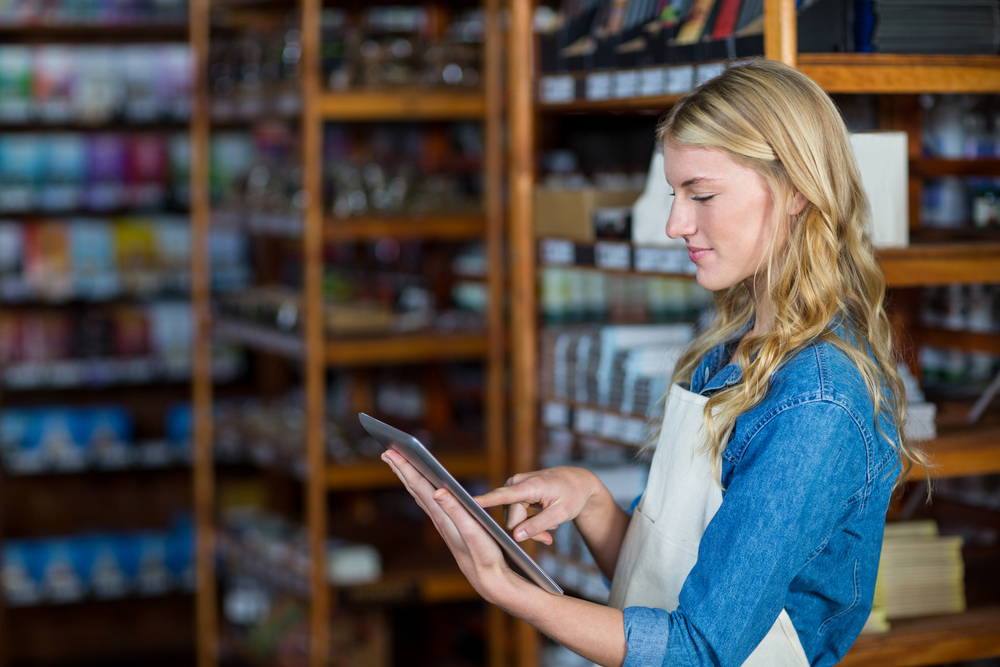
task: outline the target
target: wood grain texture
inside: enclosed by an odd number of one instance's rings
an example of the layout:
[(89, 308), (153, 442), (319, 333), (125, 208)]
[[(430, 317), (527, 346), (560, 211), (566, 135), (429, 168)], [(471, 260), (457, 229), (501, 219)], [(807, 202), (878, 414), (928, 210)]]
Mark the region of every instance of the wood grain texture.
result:
[(484, 334), (439, 334), (429, 333), (365, 339), (331, 339), (326, 345), (326, 364), (340, 366), (360, 366), (396, 363), (419, 363), (429, 361), (480, 359), (485, 358), (490, 348), (489, 338)]
[(438, 120), (483, 118), (486, 112), (486, 100), (482, 92), (469, 92), (433, 91), (415, 89), (400, 91), (390, 90), (356, 91), (341, 93), (323, 93), (318, 97), (319, 113), (322, 120), (333, 121)]
[(771, 0), (764, 3), (765, 23), (764, 27), (765, 57), (774, 60), (778, 60), (793, 67), (797, 66), (797, 25), (796, 4), (795, 0)]
[(301, 0), (302, 35), (301, 79), (303, 104), (301, 123), (304, 176), (303, 186), (308, 196), (308, 203), (304, 212), (303, 277), (305, 308), (305, 359), (303, 371), (306, 409), (306, 454), (309, 473), (305, 487), (306, 523), (309, 537), (310, 581), (313, 596), (310, 605), (310, 667), (323, 667), (328, 662), (331, 601), (326, 574), (326, 541), (327, 537), (324, 429), (325, 425), (325, 365), (323, 361), (328, 355), (324, 338), (323, 251), (322, 126), (320, 68), (320, 24), (321, 0)]
[(1000, 243), (958, 243), (953, 244), (919, 245), (901, 249), (885, 249), (877, 251), (877, 259), (890, 287), (914, 287), (955, 283), (1000, 283)]
[(920, 667), (1000, 656), (1000, 607), (990, 607), (959, 614), (890, 622), (893, 628), (887, 633), (861, 636), (840, 663), (840, 667)]
[(910, 93), (992, 93), (1000, 91), (1000, 56), (920, 56), (885, 54), (799, 54), (797, 67), (830, 93), (874, 93), (887, 94)]
[[(944, 478), (994, 474), (1000, 472), (1000, 426), (968, 426), (966, 427), (954, 427), (944, 431), (934, 440), (925, 443), (926, 450), (930, 455), (933, 466), (930, 472), (932, 477)], [(914, 481), (926, 479), (927, 474), (925, 468), (915, 467), (908, 474), (907, 479)]]
[[(376, 240), (388, 237), (398, 239), (461, 240), (482, 239), (489, 228), (488, 217), (473, 215), (445, 215), (416, 218), (353, 218), (342, 220), (331, 218), (325, 220), (323, 231), (324, 240), (328, 243), (362, 240)], [(488, 176), (486, 182), (487, 200), (490, 193), (492, 181)], [(487, 147), (487, 162), (490, 152)]]
[[(325, 477), (327, 487), (332, 491), (383, 488), (395, 489), (399, 487), (398, 477), (382, 461), (369, 462), (346, 466), (332, 464), (327, 467)], [(470, 453), (471, 454), (437, 455), (443, 466), (458, 480), (487, 477), (492, 473), (491, 458), (481, 453)]]
[(209, 196), (209, 148), (210, 108), (208, 74), (210, 20), (209, 15), (209, 0), (191, 0), (189, 7), (190, 46), (194, 70), (192, 78), (191, 157), (190, 183), (191, 203), (191, 258), (192, 286), (191, 296), (194, 325), (192, 387), (193, 411), (193, 497), (196, 538), (195, 553), (196, 581), (197, 590), (195, 616), (197, 645), (196, 658), (198, 667), (212, 667), (218, 663), (218, 629), (215, 560), (214, 508), (215, 503), (213, 427), (212, 421), (213, 391), (211, 372), (211, 325), (210, 294), (211, 284), (209, 246), (210, 205)]

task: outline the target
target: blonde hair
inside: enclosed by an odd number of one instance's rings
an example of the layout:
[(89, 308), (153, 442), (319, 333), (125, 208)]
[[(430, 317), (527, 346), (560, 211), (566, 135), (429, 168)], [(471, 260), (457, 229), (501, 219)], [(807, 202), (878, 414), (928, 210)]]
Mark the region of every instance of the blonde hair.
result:
[[(780, 62), (758, 59), (731, 67), (681, 98), (657, 127), (656, 140), (674, 146), (722, 150), (738, 163), (761, 174), (767, 182), (779, 214), (765, 267), (766, 290), (774, 315), (773, 324), (760, 335), (745, 337), (737, 347), (736, 358), (743, 372), (743, 381), (712, 395), (705, 407), (707, 442), (716, 479), (720, 481), (721, 456), (737, 417), (764, 401), (772, 374), (798, 351), (816, 341), (828, 342), (841, 350), (860, 371), (875, 407), (875, 424), (882, 436), (896, 446), (879, 424), (880, 411), (888, 412), (898, 432), (899, 452), (905, 471), (927, 460), (921, 449), (904, 439), (905, 392), (895, 365), (891, 327), (883, 305), (886, 286), (864, 226), (870, 213), (846, 128), (836, 106), (819, 86), (802, 73)], [(743, 283), (715, 292), (717, 315), (712, 325), (694, 341), (677, 364), (672, 382), (689, 381), (697, 365), (709, 350), (731, 339), (748, 326), (755, 312), (750, 292)], [(788, 215), (796, 190), (808, 201), (798, 215)], [(787, 230), (787, 242), (779, 252), (776, 245), (781, 225)], [(847, 341), (830, 328), (839, 321), (848, 332)]]

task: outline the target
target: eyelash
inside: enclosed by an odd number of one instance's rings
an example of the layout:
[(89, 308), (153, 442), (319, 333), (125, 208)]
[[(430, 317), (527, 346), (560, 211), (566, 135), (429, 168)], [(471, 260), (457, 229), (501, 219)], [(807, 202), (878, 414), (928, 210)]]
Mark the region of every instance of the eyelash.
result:
[[(715, 195), (710, 195), (702, 197), (692, 197), (691, 199), (698, 202), (703, 203), (708, 201), (712, 199)], [(671, 191), (670, 196), (675, 197), (676, 193)]]

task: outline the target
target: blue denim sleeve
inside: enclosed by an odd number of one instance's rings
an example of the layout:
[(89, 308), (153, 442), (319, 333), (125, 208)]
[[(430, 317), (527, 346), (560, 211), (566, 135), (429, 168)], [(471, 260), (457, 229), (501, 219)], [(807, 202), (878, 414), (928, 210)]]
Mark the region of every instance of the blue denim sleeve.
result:
[(810, 557), (819, 551), (845, 515), (850, 497), (866, 483), (866, 455), (864, 437), (848, 411), (836, 403), (817, 401), (779, 411), (747, 440), (742, 452), (726, 452), (737, 458), (722, 505), (702, 536), (697, 563), (681, 588), (679, 609), (671, 613), (635, 608), (626, 609), (627, 665), (741, 665), (765, 636), (781, 612), (792, 580)]

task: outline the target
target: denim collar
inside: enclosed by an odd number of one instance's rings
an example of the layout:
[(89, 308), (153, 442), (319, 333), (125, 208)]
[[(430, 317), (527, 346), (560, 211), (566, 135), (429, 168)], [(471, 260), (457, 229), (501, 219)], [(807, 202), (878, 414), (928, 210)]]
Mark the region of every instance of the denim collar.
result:
[(755, 319), (751, 319), (746, 325), (736, 332), (733, 337), (713, 348), (706, 355), (693, 374), (692, 381), (692, 392), (707, 396), (714, 392), (729, 387), (742, 381), (742, 369), (738, 363), (729, 363), (736, 346), (740, 340), (752, 327)]

